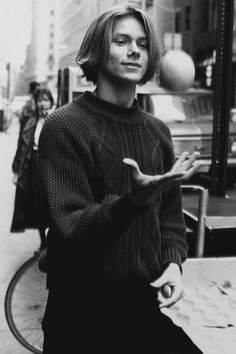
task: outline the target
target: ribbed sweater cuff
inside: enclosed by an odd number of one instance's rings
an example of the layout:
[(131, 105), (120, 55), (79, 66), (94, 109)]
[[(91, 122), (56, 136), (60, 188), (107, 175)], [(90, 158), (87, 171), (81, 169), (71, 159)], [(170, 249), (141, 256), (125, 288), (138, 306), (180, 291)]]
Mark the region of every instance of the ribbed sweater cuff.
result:
[(182, 262), (182, 258), (179, 249), (174, 246), (166, 248), (164, 248), (162, 250), (162, 267), (164, 268), (167, 264), (171, 263), (175, 263), (179, 265), (181, 270), (182, 270), (182, 265), (181, 267)]

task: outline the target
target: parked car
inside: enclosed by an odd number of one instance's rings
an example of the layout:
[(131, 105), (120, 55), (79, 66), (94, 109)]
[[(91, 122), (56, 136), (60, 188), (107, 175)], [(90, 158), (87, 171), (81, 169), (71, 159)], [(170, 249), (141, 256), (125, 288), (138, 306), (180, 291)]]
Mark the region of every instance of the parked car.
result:
[[(162, 88), (145, 85), (138, 90), (137, 98), (141, 107), (146, 111), (151, 113), (165, 122), (169, 126), (173, 140), (174, 150), (177, 158), (183, 151), (193, 152), (197, 150), (200, 154), (200, 159), (203, 160), (203, 165), (200, 170), (198, 176), (201, 175), (206, 182), (210, 180), (210, 173), (212, 149), (213, 119), (213, 92), (209, 90), (197, 89), (192, 88), (184, 92), (178, 93), (173, 93)], [(234, 185), (236, 178), (236, 121), (231, 113), (229, 128), (228, 151), (227, 180), (227, 187)]]
[[(201, 160), (203, 160), (203, 164), (197, 176), (203, 178), (204, 182), (209, 185), (210, 177), (212, 146), (213, 124), (213, 93), (211, 90), (197, 89), (192, 88), (181, 93), (168, 91), (152, 82), (138, 88), (137, 93), (137, 98), (141, 107), (145, 110), (155, 115), (165, 122), (169, 127), (172, 135), (175, 153), (177, 158), (184, 150), (190, 152), (199, 151)], [(76, 67), (69, 67), (62, 70), (58, 75), (58, 102), (68, 103), (77, 96), (88, 90), (95, 90), (94, 86), (84, 80), (81, 70)], [(232, 109), (229, 129), (227, 177), (227, 187), (232, 186), (236, 180), (236, 110)]]

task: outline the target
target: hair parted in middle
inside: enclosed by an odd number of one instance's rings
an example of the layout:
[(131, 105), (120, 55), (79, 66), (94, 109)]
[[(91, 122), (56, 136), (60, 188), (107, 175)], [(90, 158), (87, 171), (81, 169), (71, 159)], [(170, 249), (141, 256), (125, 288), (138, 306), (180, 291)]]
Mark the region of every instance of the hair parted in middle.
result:
[(108, 59), (113, 30), (117, 19), (124, 17), (131, 16), (135, 17), (143, 26), (148, 40), (148, 63), (147, 70), (140, 82), (141, 85), (152, 79), (159, 72), (160, 56), (160, 44), (156, 36), (152, 25), (146, 13), (140, 9), (140, 8), (128, 5), (118, 6), (114, 6), (106, 10), (95, 18), (90, 25), (86, 33), (76, 56), (76, 62), (81, 68), (87, 81), (92, 81), (95, 85), (97, 82), (97, 73), (100, 62), (101, 63), (105, 64)]
[(36, 103), (39, 99), (40, 98), (45, 95), (46, 96), (47, 96), (51, 104), (51, 108), (52, 108), (54, 103), (54, 99), (52, 94), (50, 90), (46, 88), (41, 88), (43, 89), (40, 89), (36, 92), (35, 97), (35, 99)]

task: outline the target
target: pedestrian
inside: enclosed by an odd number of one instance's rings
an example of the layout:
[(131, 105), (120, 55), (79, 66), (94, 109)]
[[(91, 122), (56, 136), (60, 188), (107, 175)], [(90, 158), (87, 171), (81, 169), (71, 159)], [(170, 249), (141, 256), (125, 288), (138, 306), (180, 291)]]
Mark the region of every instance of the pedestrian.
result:
[(37, 92), (40, 88), (40, 83), (39, 83), (35, 81), (31, 81), (29, 85), (29, 89), (28, 93), (30, 96), (29, 100), (26, 102), (22, 109), (21, 115), (20, 118), (20, 129), (21, 129), (28, 117), (35, 113), (35, 112), (36, 107), (35, 96)]
[(28, 100), (23, 108), (24, 108), (27, 113), (33, 113), (36, 107), (35, 96), (37, 92), (40, 88), (40, 83), (36, 81), (31, 81), (29, 84), (29, 88), (28, 93), (30, 96), (29, 100)]
[(77, 64), (81, 67), (87, 80), (94, 82), (95, 92), (86, 92), (72, 102), (58, 109), (48, 117), (42, 130), (39, 143), (39, 171), (40, 185), (49, 220), (49, 229), (47, 239), (48, 285), (49, 293), (43, 321), (44, 341), (43, 353), (151, 353), (201, 353), (179, 327), (174, 326), (170, 319), (163, 315), (160, 309), (172, 305), (183, 296), (182, 273), (181, 263), (188, 257), (182, 206), (180, 182), (189, 178), (198, 168), (196, 153), (188, 157), (185, 151), (175, 163), (170, 131), (163, 122), (141, 110), (135, 98), (137, 85), (146, 83), (156, 74), (160, 60), (160, 51), (150, 22), (145, 13), (138, 8), (126, 5), (108, 9), (97, 17), (88, 28), (76, 57)]
[(44, 217), (44, 210), (42, 206), (38, 183), (38, 175), (36, 167), (37, 159), (38, 141), (40, 133), (46, 117), (53, 107), (53, 97), (51, 91), (47, 89), (38, 89), (35, 95), (36, 106), (35, 111), (30, 113), (26, 116), (25, 121), (20, 130), (18, 141), (17, 148), (12, 165), (13, 177), (13, 182), (16, 186), (15, 200), (13, 217), (10, 232), (23, 232), (27, 229), (31, 228), (39, 230), (40, 240), (40, 246), (38, 252), (46, 248), (46, 238), (45, 234), (46, 226), (46, 217)]

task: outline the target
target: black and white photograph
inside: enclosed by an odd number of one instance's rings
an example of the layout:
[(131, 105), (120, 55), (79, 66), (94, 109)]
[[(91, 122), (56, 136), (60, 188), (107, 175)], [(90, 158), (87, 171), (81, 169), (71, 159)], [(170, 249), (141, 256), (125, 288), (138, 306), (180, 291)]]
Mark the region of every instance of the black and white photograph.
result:
[(0, 289), (0, 354), (138, 354), (236, 354), (236, 12), (236, 0), (0, 0)]

